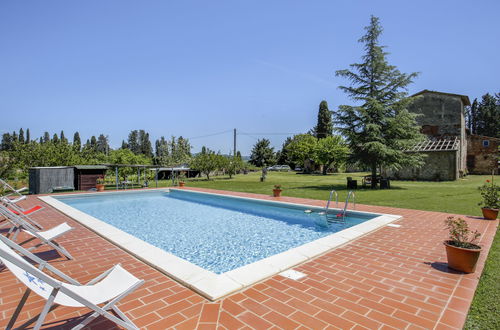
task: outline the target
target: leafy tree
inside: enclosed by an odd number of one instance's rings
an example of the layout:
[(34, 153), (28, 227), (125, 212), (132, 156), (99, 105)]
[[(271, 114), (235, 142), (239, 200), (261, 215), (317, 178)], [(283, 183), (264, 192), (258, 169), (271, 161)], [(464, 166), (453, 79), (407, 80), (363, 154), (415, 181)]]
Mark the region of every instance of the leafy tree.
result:
[(161, 136), (161, 138), (155, 141), (155, 161), (156, 163), (164, 166), (169, 164), (168, 163), (170, 154), (169, 149), (169, 145), (168, 141), (163, 137), (165, 136)]
[(75, 132), (73, 138), (73, 147), (76, 151), (80, 151), (81, 149), (81, 139), (79, 133), (80, 132)]
[(56, 144), (60, 142), (59, 139), (58, 135), (55, 133), (54, 134), (52, 139), (52, 143)]
[(214, 171), (220, 168), (221, 162), (220, 156), (209, 150), (206, 150), (206, 152), (197, 154), (190, 162), (190, 168), (197, 170), (206, 175), (208, 181), (210, 178), (210, 174)]
[(309, 134), (299, 134), (295, 135), (287, 147), (287, 151), (291, 159), (302, 166), (303, 166), (305, 172), (309, 172), (310, 168), (307, 166), (305, 166), (307, 160), (314, 160), (315, 156), (315, 152), (317, 141), (315, 137)]
[(223, 160), (222, 159), (223, 166), (222, 166), (227, 174), (228, 174), (230, 179), (231, 179), (233, 175), (237, 174), (244, 166), (244, 164), (241, 158), (242, 157), (230, 157), (232, 156), (226, 157), (222, 156)]
[(288, 145), (292, 142), (292, 138), (288, 136), (282, 146), (281, 150), (277, 152), (276, 157), (278, 165), (279, 164), (288, 165), (292, 167), (292, 168), (295, 167), (293, 161), (290, 156), (288, 149)]
[(182, 163), (189, 161), (191, 157), (191, 150), (192, 146), (190, 145), (189, 140), (180, 136), (177, 140), (176, 154), (174, 156), (177, 162)]
[(128, 138), (128, 142), (127, 144), (129, 149), (135, 154), (141, 153), (140, 152), (140, 145), (138, 141), (138, 131), (136, 130), (134, 130), (130, 132)]
[(256, 166), (260, 167), (270, 165), (274, 163), (275, 159), (274, 148), (270, 146), (270, 140), (263, 138), (265, 139), (259, 139), (253, 147), (250, 157), (250, 163)]
[(108, 138), (102, 134), (101, 133), (97, 139), (96, 146), (97, 153), (98, 152), (108, 154), (109, 149)]
[(315, 136), (320, 139), (324, 138), (328, 136), (331, 136), (333, 131), (332, 114), (328, 107), (328, 103), (324, 100), (320, 102), (318, 113), (317, 124), (314, 128)]
[(379, 37), (382, 32), (382, 28), (377, 17), (372, 16), (370, 25), (365, 28), (366, 34), (358, 40), (364, 44), (365, 53), (362, 58), (363, 62), (352, 64), (350, 69), (336, 71), (336, 75), (350, 80), (350, 86), (339, 86), (343, 91), (347, 93), (352, 100), (359, 104), (354, 106), (342, 105), (336, 115), (336, 121), (339, 129), (348, 140), (353, 159), (362, 164), (370, 167), (372, 176), (372, 188), (376, 188), (377, 167), (384, 165), (397, 169), (406, 166), (417, 166), (421, 164), (422, 154), (403, 152), (422, 138), (415, 120), (415, 115), (408, 112), (407, 108), (412, 99), (407, 96), (407, 87), (417, 75), (417, 73), (406, 74), (402, 73), (394, 66), (388, 64), (384, 47), (379, 45)]
[(152, 157), (152, 146), (149, 137), (149, 133), (145, 132), (144, 130), (140, 130), (138, 136), (139, 152), (147, 157)]
[(15, 163), (13, 158), (9, 152), (5, 151), (0, 151), (0, 178), (5, 178), (9, 176), (14, 171)]
[(0, 150), (5, 151), (9, 151), (13, 149), (14, 142), (13, 141), (10, 133), (4, 133), (2, 136), (2, 141), (0, 146)]
[(26, 136), (25, 143), (29, 143), (31, 142), (30, 137), (30, 132), (29, 127), (26, 132)]
[[(140, 154), (138, 155), (134, 154), (130, 149), (119, 149), (117, 150), (110, 150), (109, 155), (109, 162), (113, 164), (138, 164), (147, 165), (151, 164), (151, 159)], [(119, 176), (125, 178), (125, 176), (131, 175), (135, 174), (137, 170), (133, 168), (125, 167), (119, 167)]]
[(474, 134), (482, 135), (492, 137), (500, 138), (500, 98), (496, 98), (494, 95), (488, 94), (483, 95), (481, 100), (478, 104), (473, 120), (476, 127)]
[(25, 143), (24, 131), (21, 127), (19, 131), (19, 135), (18, 139), (20, 143)]
[(323, 175), (326, 175), (328, 168), (333, 165), (338, 165), (346, 161), (349, 154), (349, 150), (347, 146), (343, 140), (341, 136), (335, 135), (337, 136), (329, 136), (323, 139), (319, 139), (316, 143), (314, 155), (314, 160), (323, 166)]

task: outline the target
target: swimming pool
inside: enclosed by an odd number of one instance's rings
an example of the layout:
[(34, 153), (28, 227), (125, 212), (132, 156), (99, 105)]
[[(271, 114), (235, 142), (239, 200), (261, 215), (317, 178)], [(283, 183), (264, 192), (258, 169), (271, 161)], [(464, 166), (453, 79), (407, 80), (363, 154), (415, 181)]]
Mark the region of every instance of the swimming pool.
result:
[(116, 227), (144, 241), (217, 274), (223, 273), (318, 239), (378, 216), (350, 213), (344, 221), (327, 222), (325, 215), (317, 212), (305, 213), (303, 208), (284, 206), (214, 195), (192, 193), (187, 191), (172, 190), (168, 192), (133, 193), (118, 195), (75, 197), (57, 197), (60, 201)]
[[(396, 220), (398, 216), (359, 212), (348, 212), (345, 221), (327, 222), (326, 216), (320, 213), (323, 209), (309, 206), (173, 189), (167, 189), (150, 191), (79, 194), (38, 197), (45, 201), (121, 247), (211, 299), (215, 299), (314, 257), (388, 223)], [(312, 213), (305, 213), (305, 209), (313, 209)], [(338, 212), (331, 210), (334, 215)]]

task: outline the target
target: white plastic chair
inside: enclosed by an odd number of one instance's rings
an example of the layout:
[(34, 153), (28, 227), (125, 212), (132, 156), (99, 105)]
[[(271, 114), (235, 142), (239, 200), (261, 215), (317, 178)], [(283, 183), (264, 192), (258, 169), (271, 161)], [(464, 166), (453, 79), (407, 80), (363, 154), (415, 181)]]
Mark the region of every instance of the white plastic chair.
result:
[[(70, 307), (85, 307), (95, 311), (72, 329), (81, 329), (97, 317), (101, 315), (127, 329), (138, 329), (115, 304), (143, 284), (145, 280), (140, 280), (127, 271), (118, 264), (90, 281), (86, 285), (82, 285), (75, 280), (56, 269), (20, 246), (0, 235), (0, 260), (27, 288), (6, 329), (12, 328), (28, 297), (32, 291), (47, 301), (37, 319), (34, 329), (38, 330), (42, 326), (46, 316), (54, 304)], [(45, 268), (70, 283), (61, 282), (41, 271)], [(39, 270), (19, 255), (13, 249), (18, 251), (39, 265)], [(119, 317), (111, 314), (112, 309)], [(100, 303), (104, 306), (99, 307)]]
[(21, 230), (31, 236), (33, 237), (20, 244), (24, 244), (34, 239), (38, 239), (42, 242), (28, 249), (30, 250), (34, 249), (44, 244), (48, 245), (55, 249), (69, 259), (73, 259), (70, 253), (63, 247), (55, 241), (55, 239), (73, 229), (65, 222), (54, 227), (48, 230), (42, 231), (37, 230), (35, 227), (21, 217), (13, 213), (4, 206), (0, 204), (0, 214), (8, 220), (13, 226), (9, 231), (8, 235), (13, 234), (13, 240), (16, 240), (18, 235)]

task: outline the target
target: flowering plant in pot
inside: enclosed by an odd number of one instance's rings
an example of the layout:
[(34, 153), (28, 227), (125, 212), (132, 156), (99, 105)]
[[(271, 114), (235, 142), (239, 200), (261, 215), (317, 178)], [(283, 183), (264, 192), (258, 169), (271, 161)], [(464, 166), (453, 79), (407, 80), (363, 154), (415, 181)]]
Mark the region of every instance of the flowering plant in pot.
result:
[(103, 177), (99, 177), (98, 179), (97, 177), (96, 183), (96, 187), (97, 191), (102, 191), (100, 192), (104, 191), (105, 183), (105, 179)]
[(457, 270), (468, 273), (474, 273), (478, 259), (481, 251), (481, 247), (475, 243), (481, 235), (477, 230), (473, 232), (469, 229), (467, 222), (461, 218), (449, 217), (444, 221), (449, 232), (449, 239), (444, 242), (446, 249), (448, 263), (448, 267)]
[(273, 195), (275, 197), (279, 197), (281, 196), (282, 188), (281, 190), (281, 185), (277, 184), (275, 186), (274, 184)]
[(486, 180), (485, 184), (479, 187), (480, 193), (482, 197), (482, 201), (478, 205), (482, 206), (482, 212), (485, 219), (491, 220), (495, 220), (498, 216), (500, 205), (500, 187), (494, 183), (494, 177), (493, 174), (491, 180)]

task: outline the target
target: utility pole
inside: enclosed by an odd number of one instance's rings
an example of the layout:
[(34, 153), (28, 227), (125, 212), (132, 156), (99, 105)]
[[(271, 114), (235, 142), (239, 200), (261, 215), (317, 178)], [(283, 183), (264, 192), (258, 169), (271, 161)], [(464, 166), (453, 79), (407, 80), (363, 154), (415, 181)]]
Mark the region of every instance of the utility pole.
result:
[(236, 157), (236, 137), (237, 135), (236, 128), (234, 128), (234, 134), (233, 149), (233, 157)]

